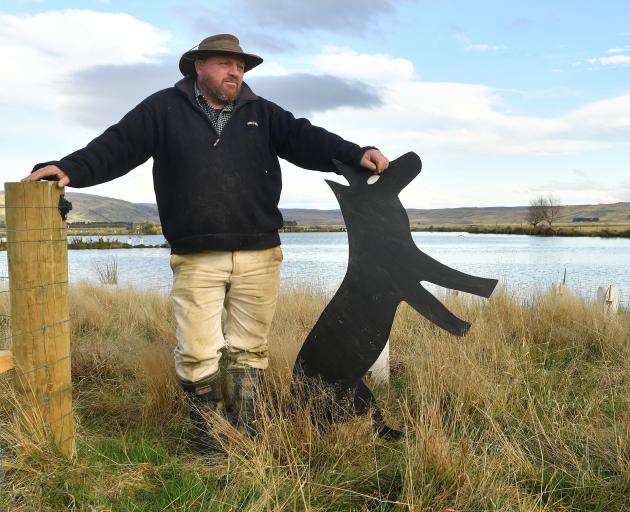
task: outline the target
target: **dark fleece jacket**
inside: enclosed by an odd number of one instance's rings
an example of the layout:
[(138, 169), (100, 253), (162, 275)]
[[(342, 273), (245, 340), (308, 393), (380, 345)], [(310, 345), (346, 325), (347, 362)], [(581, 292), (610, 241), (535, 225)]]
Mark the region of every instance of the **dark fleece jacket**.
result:
[(278, 207), (282, 183), (278, 156), (302, 168), (336, 172), (331, 159), (357, 166), (366, 149), (359, 146), (293, 115), (272, 102), (256, 96), (245, 83), (232, 115), (219, 137), (202, 109), (197, 105), (193, 95), (193, 78), (186, 77), (172, 87), (151, 95), (85, 147), (57, 161), (38, 164), (34, 170), (48, 164), (55, 164), (69, 176), (71, 187), (86, 187), (115, 179), (153, 157), (153, 181), (163, 232), (174, 253), (188, 253), (206, 250), (262, 249), (280, 245), (278, 230), (284, 221)]

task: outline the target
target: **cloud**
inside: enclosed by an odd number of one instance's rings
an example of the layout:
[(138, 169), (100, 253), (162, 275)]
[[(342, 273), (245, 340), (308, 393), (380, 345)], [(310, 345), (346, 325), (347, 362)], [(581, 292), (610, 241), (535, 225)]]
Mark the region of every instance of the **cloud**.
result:
[[(271, 33), (253, 28), (248, 27), (243, 30), (237, 27), (234, 32), (242, 33), (242, 39), (252, 45), (255, 50), (260, 53), (283, 53), (292, 51), (296, 49), (296, 44), (287, 37), (283, 37), (276, 33)], [(244, 51), (252, 51), (247, 49)]]
[(113, 65), (97, 66), (77, 71), (69, 76), (63, 83), (65, 92), (61, 94), (60, 111), (62, 115), (84, 126), (101, 130), (119, 120), (124, 114), (150, 94), (173, 85), (181, 76), (177, 66), (178, 59), (168, 58), (155, 63), (143, 63), (123, 66)]
[(598, 64), (603, 66), (618, 65), (630, 65), (630, 55), (615, 55), (611, 56), (597, 58), (593, 58), (587, 59), (587, 63), (594, 65)]
[[(273, 62), (273, 58), (245, 77), (258, 93), (299, 114), (308, 114), (312, 121), (362, 145), (375, 144), (392, 157), (415, 149), (434, 169), (442, 162), (451, 162), (451, 177), (475, 162), (481, 176), (478, 184), (469, 185), (464, 171), (462, 184), (453, 182), (452, 202), (457, 203), (474, 198), (467, 187), (479, 186), (478, 204), (487, 203), (488, 183), (482, 167), (495, 165), (498, 158), (508, 163), (505, 173), (515, 173), (519, 163), (532, 161), (539, 155), (570, 155), (575, 162), (565, 167), (572, 181), (580, 178), (569, 170), (581, 166), (584, 153), (604, 148), (627, 148), (630, 140), (630, 93), (588, 104), (559, 116), (517, 115), (508, 100), (511, 96), (503, 90), (472, 83), (423, 82), (409, 60), (385, 53), (360, 53), (354, 49), (327, 46), (317, 54), (291, 60), (291, 69)], [(6, 132), (15, 166), (26, 169), (31, 158), (52, 158), (76, 148), (77, 142), (84, 143), (150, 93), (173, 84), (180, 76), (176, 66), (179, 56), (167, 53), (168, 34), (129, 15), (98, 13), (91, 11), (61, 11), (32, 16), (0, 16), (0, 52), (7, 57), (0, 75), (4, 83), (0, 92), (0, 111), (7, 120), (0, 131)], [(443, 182), (423, 190), (424, 195), (417, 195), (424, 204), (434, 204)], [(110, 185), (120, 198), (141, 187), (119, 180)], [(288, 192), (312, 189), (301, 181), (301, 174), (296, 171), (293, 186), (288, 179)], [(324, 184), (315, 201), (323, 205), (333, 197)], [(597, 192), (598, 200), (618, 192), (613, 179), (608, 190)], [(41, 124), (42, 108), (54, 110), (49, 122)], [(76, 122), (70, 124), (59, 119), (56, 112)], [(605, 57), (620, 57), (623, 53), (610, 52)], [(321, 175), (314, 173), (313, 183), (321, 181)], [(284, 195), (289, 202), (297, 195)], [(15, 150), (23, 139), (25, 147)], [(492, 190), (501, 192), (493, 183)]]
[(252, 19), (244, 23), (243, 20), (249, 20), (252, 14), (247, 11), (237, 11), (241, 14), (235, 18), (233, 9), (229, 15), (213, 7), (200, 3), (188, 2), (176, 5), (172, 10), (176, 15), (187, 21), (198, 38), (197, 42), (213, 33), (228, 33), (238, 34), (241, 44), (245, 51), (256, 53), (281, 53), (294, 50), (296, 46), (287, 36), (276, 31), (263, 30), (258, 28), (258, 20)]
[(373, 22), (378, 20), (379, 15), (390, 13), (393, 9), (392, 1), (386, 0), (319, 0), (315, 2), (297, 2), (293, 0), (233, 0), (237, 12), (247, 12), (265, 26), (282, 28), (293, 31), (310, 30), (335, 31), (340, 29), (347, 30), (371, 31), (373, 27)]
[(332, 110), (340, 107), (367, 108), (377, 107), (382, 103), (375, 88), (364, 83), (356, 81), (347, 81), (331, 75), (315, 75), (304, 73), (297, 73), (292, 75), (282, 76), (260, 76), (253, 78), (250, 82), (255, 92), (260, 95), (280, 104), (284, 108), (289, 110), (298, 115), (306, 116), (316, 111)]
[[(353, 77), (361, 69), (372, 68), (364, 63), (377, 62), (376, 71), (367, 81), (374, 80), (382, 103), (368, 111), (356, 108), (351, 114), (335, 112), (315, 114), (315, 121), (322, 125), (344, 130), (344, 136), (364, 144), (378, 144), (393, 154), (399, 154), (414, 148), (429, 148), (433, 156), (469, 155), (540, 155), (581, 153), (607, 148), (626, 146), (630, 140), (630, 94), (591, 103), (560, 116), (549, 117), (515, 114), (499, 89), (476, 84), (423, 82), (413, 78), (413, 72), (392, 73), (397, 59), (390, 56), (359, 54), (350, 50), (326, 49), (322, 54), (309, 59), (317, 70), (331, 73), (335, 70)], [(387, 79), (390, 75), (400, 80)]]
[(584, 138), (606, 142), (611, 145), (626, 144), (630, 141), (630, 93), (624, 95), (595, 102), (582, 107), (564, 117), (561, 121), (564, 133), (570, 132), (578, 133)]
[(611, 67), (620, 66), (625, 66), (630, 65), (630, 55), (625, 54), (630, 52), (630, 45), (626, 45), (622, 47), (613, 47), (606, 50), (606, 55), (601, 57), (595, 57), (576, 62), (573, 66), (577, 67), (585, 63), (597, 67), (602, 67), (607, 66)]
[(497, 45), (485, 43), (473, 43), (464, 31), (458, 25), (450, 25), (449, 29), (456, 39), (462, 43), (464, 51), (481, 53), (492, 52), (507, 51), (509, 48), (503, 45)]
[(350, 79), (360, 80), (375, 84), (384, 83), (388, 84), (410, 81), (414, 74), (414, 67), (411, 61), (406, 59), (393, 57), (384, 53), (370, 54), (360, 53), (351, 49), (332, 46), (326, 46), (320, 54), (311, 56), (307, 59), (310, 65), (320, 72), (332, 74)]
[(588, 179), (566, 180), (561, 180), (553, 179), (534, 187), (528, 187), (528, 192), (531, 196), (542, 195), (546, 195), (551, 189), (555, 197), (571, 197), (571, 204), (607, 204), (621, 202), (625, 202), (630, 200), (630, 181), (626, 180), (612, 184), (611, 183)]
[(107, 13), (83, 10), (63, 10), (23, 16), (0, 14), (0, 52), (3, 56), (3, 65), (0, 71), (0, 79), (3, 85), (0, 91), (0, 102), (29, 103), (45, 94), (47, 107), (57, 108), (56, 100), (66, 78), (73, 73), (90, 66), (109, 65), (125, 65), (154, 62), (168, 52), (166, 44), (170, 38), (169, 34), (131, 16), (123, 13)]
[(34, 50), (58, 59), (62, 58), (66, 66), (71, 68), (84, 67), (87, 61), (94, 64), (150, 62), (157, 56), (167, 53), (165, 44), (170, 38), (169, 34), (125, 13), (108, 13), (73, 9), (22, 16), (0, 14), (0, 40), (4, 46), (13, 45)]
[(494, 89), (497, 93), (509, 95), (514, 95), (518, 97), (531, 100), (532, 99), (551, 99), (573, 97), (579, 97), (580, 93), (577, 91), (568, 87), (560, 86), (555, 87), (550, 87), (545, 89), (531, 90), (524, 89), (504, 88), (505, 87)]
[[(0, 91), (0, 102), (8, 105), (29, 104), (45, 90), (46, 101), (44, 106), (83, 126), (100, 130), (118, 120), (132, 107), (154, 91), (171, 86), (181, 77), (177, 68), (178, 57), (168, 53), (166, 45), (170, 35), (129, 15), (80, 10), (65, 10), (25, 16), (0, 15), (0, 51), (8, 57), (0, 75), (4, 87)], [(352, 73), (342, 76), (334, 76), (330, 73), (292, 74), (281, 68), (267, 65), (265, 69), (247, 77), (252, 79), (261, 94), (302, 115), (347, 106), (362, 108), (380, 105), (378, 90), (354, 78)], [(329, 53), (328, 58), (342, 60), (349, 55)], [(354, 64), (368, 64), (359, 57)], [(281, 77), (264, 76), (267, 69), (270, 75), (285, 75)], [(414, 68), (407, 62), (407, 74)], [(358, 68), (353, 75), (360, 75)]]
[(293, 0), (232, 0), (227, 12), (200, 2), (180, 2), (172, 10), (179, 17), (187, 20), (194, 32), (201, 38), (211, 33), (230, 32), (238, 35), (245, 50), (265, 56), (265, 54), (278, 54), (295, 51), (301, 44), (305, 32), (319, 32), (350, 37), (354, 34), (374, 33), (394, 10), (394, 0), (320, 0), (316, 2), (297, 2)]
[(497, 45), (491, 45), (483, 43), (478, 44), (469, 44), (464, 47), (464, 50), (470, 52), (495, 52), (509, 49), (505, 46)]
[[(319, 0), (315, 2), (301, 2), (293, 0), (232, 0), (228, 16), (217, 13), (211, 18), (206, 17), (205, 13), (199, 13), (197, 7), (191, 9), (189, 4), (186, 8), (180, 7), (180, 14), (192, 19), (196, 28), (203, 27), (204, 32), (208, 33), (209, 25), (216, 24), (226, 27), (226, 23), (234, 27), (241, 28), (254, 24), (265, 27), (265, 31), (258, 34), (273, 38), (273, 28), (294, 34), (298, 34), (304, 31), (336, 32), (340, 30), (348, 31), (371, 32), (382, 16), (393, 12), (393, 2), (389, 0)], [(190, 12), (195, 13), (191, 17)]]
[[(65, 82), (65, 89), (72, 92), (65, 97), (63, 104), (63, 114), (85, 126), (101, 129), (117, 121), (131, 108), (153, 92), (171, 86), (180, 78), (176, 60), (170, 58), (155, 64), (140, 64), (132, 66), (99, 66), (76, 72)], [(257, 94), (278, 103), (284, 108), (298, 115), (305, 116), (317, 111), (324, 111), (346, 106), (357, 108), (369, 108), (377, 106), (381, 103), (377, 90), (371, 86), (357, 81), (351, 81), (329, 75), (316, 75), (304, 73), (282, 75), (264, 75), (246, 76), (246, 80)]]

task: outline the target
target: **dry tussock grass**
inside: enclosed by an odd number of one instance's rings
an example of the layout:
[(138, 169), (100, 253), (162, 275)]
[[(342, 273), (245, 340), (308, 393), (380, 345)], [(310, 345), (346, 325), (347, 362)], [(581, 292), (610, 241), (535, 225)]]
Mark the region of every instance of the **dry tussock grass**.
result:
[[(306, 290), (291, 290), (281, 295), (270, 339), (271, 366), (267, 374), (265, 406), (261, 410), (263, 433), (255, 440), (244, 438), (222, 420), (212, 419), (229, 455), (212, 468), (192, 462), (183, 444), (187, 421), (172, 366), (174, 326), (169, 300), (160, 294), (83, 284), (72, 288), (73, 376), (80, 445), (92, 446), (99, 432), (134, 429), (162, 432), (175, 462), (180, 473), (188, 466), (198, 475), (187, 510), (197, 510), (198, 503), (212, 503), (213, 510), (498, 510), (630, 510), (630, 314), (625, 310), (613, 315), (570, 294), (540, 293), (522, 302), (500, 289), (489, 302), (448, 293), (443, 299), (456, 314), (473, 322), (469, 336), (458, 340), (434, 327), (406, 305), (400, 306), (391, 336), (392, 383), (389, 389), (375, 387), (389, 421), (409, 434), (401, 443), (386, 443), (374, 438), (366, 417), (323, 430), (311, 424), (311, 411), (319, 402), (300, 403), (290, 392), (290, 370), (298, 349), (326, 303), (324, 294)], [(19, 506), (18, 490), (45, 504), (48, 497), (33, 490), (44, 478), (59, 482), (73, 474), (90, 474), (89, 457), (43, 464), (33, 453), (45, 454), (45, 440), (17, 416), (2, 427), (2, 443), (7, 449), (4, 462), (13, 486), (4, 501)], [(139, 456), (107, 476), (107, 489), (90, 488), (105, 500), (149, 488), (157, 470)], [(137, 468), (136, 488), (122, 483), (132, 468)], [(6, 390), (2, 416), (17, 406)], [(323, 389), (316, 397), (326, 401)]]

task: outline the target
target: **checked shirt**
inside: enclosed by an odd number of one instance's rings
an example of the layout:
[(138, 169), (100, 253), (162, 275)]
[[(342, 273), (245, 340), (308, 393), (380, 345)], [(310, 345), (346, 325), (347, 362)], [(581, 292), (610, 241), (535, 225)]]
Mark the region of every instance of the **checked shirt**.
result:
[(234, 109), (234, 101), (227, 104), (221, 109), (215, 109), (208, 103), (199, 90), (195, 81), (194, 86), (195, 96), (197, 103), (204, 111), (218, 135), (220, 135), (223, 129), (227, 123)]

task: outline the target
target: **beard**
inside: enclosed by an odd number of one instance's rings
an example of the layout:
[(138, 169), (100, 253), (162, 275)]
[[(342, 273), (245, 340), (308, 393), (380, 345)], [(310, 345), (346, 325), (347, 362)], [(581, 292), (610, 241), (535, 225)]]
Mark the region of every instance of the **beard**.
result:
[(230, 80), (219, 81), (210, 77), (198, 76), (198, 84), (202, 94), (224, 105), (236, 101), (240, 94), (241, 88), (241, 84), (236, 81), (231, 82), (236, 84), (236, 88), (225, 85), (225, 82), (229, 82)]

